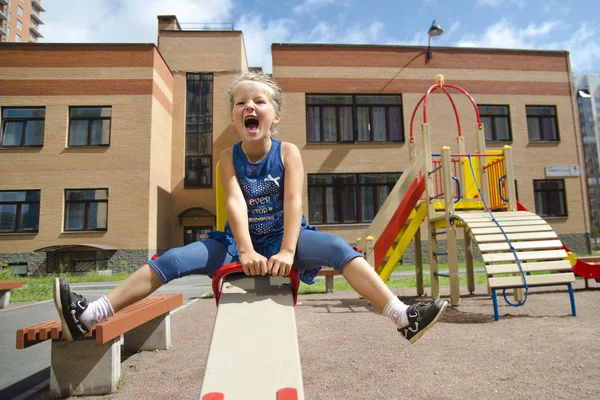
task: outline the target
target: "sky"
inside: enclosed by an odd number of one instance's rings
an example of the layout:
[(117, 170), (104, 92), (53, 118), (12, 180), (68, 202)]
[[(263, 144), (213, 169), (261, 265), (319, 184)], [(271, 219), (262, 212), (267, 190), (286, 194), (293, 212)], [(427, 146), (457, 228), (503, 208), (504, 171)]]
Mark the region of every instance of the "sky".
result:
[(569, 50), (572, 69), (575, 74), (600, 73), (600, 0), (318, 0), (102, 0), (41, 0), (46, 12), (40, 16), (45, 23), (40, 29), (46, 43), (157, 43), (157, 15), (176, 15), (183, 29), (198, 29), (202, 23), (226, 23), (243, 32), (249, 66), (262, 68), (269, 74), (272, 69), (271, 43), (328, 43), (426, 46), (429, 42), (427, 32), (434, 19), (443, 28), (444, 33), (430, 42), (432, 46), (483, 47), (495, 48)]

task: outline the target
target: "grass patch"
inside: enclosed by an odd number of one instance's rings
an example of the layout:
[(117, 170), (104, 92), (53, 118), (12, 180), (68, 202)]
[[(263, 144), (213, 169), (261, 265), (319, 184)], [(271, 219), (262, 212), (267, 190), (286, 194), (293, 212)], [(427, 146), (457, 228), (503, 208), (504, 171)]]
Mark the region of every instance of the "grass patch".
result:
[[(399, 289), (416, 288), (416, 277), (412, 276), (410, 277), (394, 278), (389, 280), (387, 283), (388, 288)], [(314, 285), (307, 285), (302, 282), (299, 288), (299, 294), (325, 293), (325, 280), (318, 280)], [(347, 282), (345, 279), (334, 279), (334, 291), (350, 291), (354, 290)], [(480, 273), (474, 275), (475, 284), (486, 284), (486, 275)], [(449, 279), (444, 277), (440, 277), (440, 286), (444, 287), (449, 286)], [(462, 287), (467, 285), (467, 276), (459, 276), (459, 283)], [(424, 287), (430, 287), (430, 277), (424, 274)]]
[(100, 282), (108, 282), (121, 281), (128, 277), (131, 273), (122, 272), (111, 275), (106, 275), (93, 272), (85, 274), (65, 274), (49, 275), (41, 277), (21, 277), (12, 275), (9, 268), (3, 268), (0, 272), (0, 280), (8, 280), (21, 281), (24, 283), (23, 287), (11, 290), (10, 302), (29, 302), (44, 301), (52, 299), (52, 283), (55, 277), (63, 277), (69, 280), (69, 283)]

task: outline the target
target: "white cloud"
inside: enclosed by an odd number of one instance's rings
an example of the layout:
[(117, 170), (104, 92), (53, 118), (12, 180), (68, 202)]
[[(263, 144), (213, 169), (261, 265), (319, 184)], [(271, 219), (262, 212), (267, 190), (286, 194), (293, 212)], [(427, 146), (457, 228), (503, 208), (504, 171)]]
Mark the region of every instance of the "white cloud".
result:
[(301, 4), (293, 7), (293, 12), (296, 14), (300, 14), (311, 13), (318, 9), (334, 3), (337, 1), (335, 0), (306, 0)]
[(315, 43), (333, 43), (356, 44), (381, 43), (384, 39), (384, 23), (377, 21), (365, 26), (361, 25), (356, 25), (343, 27), (342, 25), (332, 24), (322, 20), (309, 31), (299, 32), (292, 37), (292, 42)]
[(531, 24), (525, 28), (515, 28), (507, 19), (502, 18), (499, 22), (488, 28), (482, 35), (470, 34), (463, 36), (455, 45), (459, 47), (477, 47), (500, 48), (531, 49), (536, 47), (536, 38), (547, 35), (560, 24), (558, 21), (547, 21), (540, 25)]
[[(593, 72), (594, 65), (600, 60), (600, 38), (598, 29), (584, 22), (570, 37), (565, 35), (563, 31), (569, 27), (558, 21), (548, 21), (538, 25), (532, 24), (524, 28), (517, 28), (504, 18), (497, 23), (490, 27), (482, 35), (472, 34), (463, 36), (455, 45), (461, 47), (507, 48), (516, 49), (561, 50), (569, 50), (572, 70), (577, 73)], [(555, 36), (566, 38), (558, 41), (549, 39), (550, 34), (555, 32)]]
[(42, 14), (42, 18), (45, 23), (41, 32), (44, 36), (44, 42), (77, 43), (87, 42), (98, 43), (134, 43), (138, 42), (155, 43), (157, 36), (157, 15), (176, 15), (181, 23), (186, 22), (231, 22), (231, 14), (234, 4), (234, 0), (171, 0), (167, 2), (163, 0), (129, 0), (124, 2), (110, 1), (83, 1), (55, 0), (45, 6), (46, 12)]
[(289, 27), (295, 23), (291, 20), (287, 19), (273, 20), (264, 22), (261, 16), (256, 15), (254, 16), (243, 16), (236, 24), (236, 29), (243, 31), (244, 42), (249, 66), (254, 67), (258, 66), (263, 67), (264, 73), (270, 73), (272, 67), (271, 44), (275, 43), (288, 41), (290, 34)]
[(524, 0), (477, 0), (477, 5), (480, 6), (488, 6), (495, 7), (506, 6), (515, 5), (520, 8), (524, 8), (525, 3)]

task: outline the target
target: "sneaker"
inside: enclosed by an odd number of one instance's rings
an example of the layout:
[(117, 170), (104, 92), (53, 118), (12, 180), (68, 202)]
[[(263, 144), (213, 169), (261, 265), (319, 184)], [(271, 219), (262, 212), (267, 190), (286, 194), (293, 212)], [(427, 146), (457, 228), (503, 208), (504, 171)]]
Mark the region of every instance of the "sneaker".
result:
[(416, 341), (429, 329), (436, 323), (445, 310), (449, 302), (437, 298), (434, 302), (428, 304), (422, 303), (417, 303), (411, 306), (407, 309), (408, 325), (397, 330), (402, 333), (402, 334), (410, 343), (414, 343)]
[(89, 332), (88, 328), (78, 319), (88, 306), (89, 303), (87, 299), (81, 295), (71, 292), (67, 280), (62, 278), (55, 278), (53, 288), (54, 303), (61, 320), (63, 336), (68, 342), (82, 337)]

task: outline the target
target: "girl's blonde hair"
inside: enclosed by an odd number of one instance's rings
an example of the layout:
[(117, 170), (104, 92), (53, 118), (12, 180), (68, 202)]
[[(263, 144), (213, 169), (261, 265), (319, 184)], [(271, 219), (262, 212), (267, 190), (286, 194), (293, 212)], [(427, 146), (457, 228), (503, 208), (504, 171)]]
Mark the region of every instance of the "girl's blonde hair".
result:
[(264, 74), (259, 72), (254, 72), (250, 71), (248, 72), (242, 72), (235, 77), (230, 86), (228, 91), (230, 106), (230, 113), (232, 112), (234, 105), (233, 91), (236, 87), (245, 82), (257, 82), (262, 83), (269, 87), (271, 93), (270, 100), (274, 108), (275, 112), (281, 115), (283, 104), (282, 90), (272, 78), (271, 75)]

